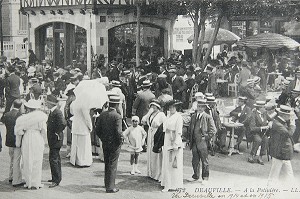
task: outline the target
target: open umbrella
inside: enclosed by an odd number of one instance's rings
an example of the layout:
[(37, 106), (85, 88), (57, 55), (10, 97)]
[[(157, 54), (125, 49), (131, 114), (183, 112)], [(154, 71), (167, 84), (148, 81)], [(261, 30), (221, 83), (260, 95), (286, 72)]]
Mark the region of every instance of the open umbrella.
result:
[(75, 95), (77, 99), (73, 102), (77, 104), (76, 105), (88, 110), (94, 108), (102, 108), (104, 104), (108, 101), (108, 98), (105, 86), (96, 79), (92, 80), (82, 80), (74, 90)]
[[(230, 45), (236, 42), (241, 38), (232, 32), (228, 30), (220, 28), (218, 32), (217, 37), (215, 43), (215, 45), (226, 44)], [(214, 30), (213, 28), (209, 28), (205, 30), (205, 32), (204, 43), (208, 43), (210, 42), (213, 35)], [(194, 35), (192, 35), (187, 39), (190, 44), (193, 40), (194, 38)], [(200, 34), (199, 39), (201, 36)]]
[(294, 50), (300, 46), (300, 44), (296, 41), (286, 36), (274, 33), (262, 33), (260, 34), (259, 34), (247, 37), (238, 41), (237, 44), (238, 46), (247, 47), (251, 48), (252, 49), (262, 48), (263, 47), (271, 49), (279, 49), (285, 47), (291, 50)]

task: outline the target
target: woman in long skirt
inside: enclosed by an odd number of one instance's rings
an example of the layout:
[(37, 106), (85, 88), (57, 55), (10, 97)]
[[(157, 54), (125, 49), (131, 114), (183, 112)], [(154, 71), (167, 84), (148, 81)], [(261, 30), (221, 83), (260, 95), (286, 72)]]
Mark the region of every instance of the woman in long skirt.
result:
[(41, 107), (40, 101), (34, 100), (30, 100), (24, 104), (28, 113), (21, 116), (17, 119), (15, 128), (16, 138), (16, 146), (21, 147), (23, 164), (23, 175), (26, 183), (24, 186), (29, 188), (34, 188), (38, 189), (44, 186), (41, 184), (42, 173), (42, 166), (43, 158), (44, 144), (43, 133), (46, 133), (47, 125), (46, 126), (47, 119), (47, 115), (43, 112), (39, 110)]
[(172, 100), (167, 104), (169, 111), (166, 121), (164, 123), (164, 130), (165, 134), (163, 150), (162, 176), (161, 185), (164, 186), (163, 192), (165, 192), (179, 188), (183, 188), (183, 147), (181, 135), (182, 135), (183, 121), (182, 116), (177, 112), (178, 106), (182, 103), (176, 100)]
[(142, 121), (146, 121), (149, 127), (147, 138), (147, 175), (151, 178), (160, 181), (161, 179), (162, 157), (162, 153), (155, 153), (152, 151), (154, 144), (154, 136), (159, 126), (165, 121), (166, 117), (164, 113), (160, 111), (161, 107), (159, 101), (155, 99), (149, 104), (150, 108), (149, 112), (143, 117)]

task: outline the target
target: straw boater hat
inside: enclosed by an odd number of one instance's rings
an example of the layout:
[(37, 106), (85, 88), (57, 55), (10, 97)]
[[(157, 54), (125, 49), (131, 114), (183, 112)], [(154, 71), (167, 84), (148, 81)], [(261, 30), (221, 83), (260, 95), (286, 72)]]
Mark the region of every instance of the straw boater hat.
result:
[(114, 80), (112, 80), (111, 85), (115, 87), (121, 87), (121, 85), (120, 81)]
[(131, 71), (130, 70), (126, 70), (122, 73), (125, 75), (127, 75), (131, 74)]
[(291, 92), (295, 94), (300, 94), (300, 90), (294, 89), (292, 89)]
[(243, 101), (247, 101), (248, 98), (244, 96), (239, 96), (238, 99)]
[(199, 66), (195, 68), (195, 71), (200, 71), (201, 69)]
[(253, 82), (256, 84), (260, 82), (261, 78), (257, 76), (256, 76), (254, 77), (253, 78)]
[(171, 66), (168, 71), (170, 73), (176, 73), (177, 71), (177, 69), (175, 65), (171, 65)]
[(292, 111), (292, 108), (286, 105), (280, 105), (280, 108), (276, 108), (276, 110), (279, 114), (290, 115)]
[(201, 99), (197, 100), (198, 105), (207, 106), (207, 100), (205, 99)]
[(156, 99), (154, 99), (150, 102), (149, 107), (152, 105), (153, 105), (159, 108), (160, 110), (161, 108), (160, 102)]
[(118, 95), (112, 95), (110, 96), (109, 97), (109, 103), (118, 104), (120, 103), (120, 96)]
[(212, 97), (213, 95), (213, 93), (205, 93), (205, 97)]
[(82, 72), (81, 71), (79, 68), (75, 68), (74, 71), (78, 72)]
[(266, 105), (266, 101), (256, 101), (254, 105), (256, 107), (264, 107)]
[(247, 85), (254, 84), (254, 79), (247, 79)]
[(145, 80), (144, 82), (143, 80), (142, 87), (145, 88), (150, 87), (152, 85), (150, 81), (149, 80)]
[(24, 103), (24, 105), (28, 108), (33, 109), (37, 109), (41, 108), (41, 102), (37, 100), (31, 99), (29, 101)]
[(210, 97), (206, 97), (206, 102), (209, 103), (215, 103), (216, 102), (216, 98), (213, 96), (208, 96)]
[(160, 74), (159, 73), (158, 78), (166, 78), (168, 76), (164, 74)]
[(286, 77), (286, 80), (291, 81), (292, 81), (296, 78), (290, 77)]
[(265, 109), (267, 110), (271, 110), (276, 108), (277, 104), (273, 102), (268, 102), (267, 104), (266, 102)]
[(195, 98), (204, 98), (205, 96), (202, 92), (199, 92), (195, 93)]

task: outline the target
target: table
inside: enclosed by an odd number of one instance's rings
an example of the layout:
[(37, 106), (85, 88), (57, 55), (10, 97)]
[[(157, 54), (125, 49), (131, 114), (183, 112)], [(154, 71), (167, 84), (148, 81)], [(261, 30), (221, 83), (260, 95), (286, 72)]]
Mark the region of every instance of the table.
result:
[(234, 149), (234, 132), (235, 128), (241, 127), (244, 126), (242, 123), (234, 122), (227, 122), (223, 123), (224, 126), (230, 128), (231, 128), (231, 138), (229, 139), (232, 139), (230, 143), (229, 153), (228, 156), (230, 156), (234, 153), (241, 154), (243, 153), (240, 153), (238, 149)]

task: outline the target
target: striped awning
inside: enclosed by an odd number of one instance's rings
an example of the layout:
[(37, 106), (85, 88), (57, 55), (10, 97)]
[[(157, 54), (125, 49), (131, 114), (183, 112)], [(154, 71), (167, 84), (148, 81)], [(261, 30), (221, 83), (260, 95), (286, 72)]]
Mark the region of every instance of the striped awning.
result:
[(262, 33), (256, 35), (250, 36), (240, 40), (237, 43), (237, 45), (243, 47), (248, 47), (252, 49), (262, 48), (263, 47), (271, 49), (278, 49), (286, 47), (287, 48), (291, 50), (295, 50), (295, 49), (299, 48), (300, 44), (298, 42), (291, 38), (286, 36), (274, 33)]

